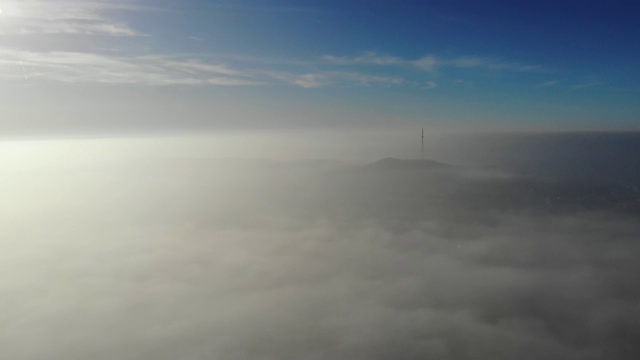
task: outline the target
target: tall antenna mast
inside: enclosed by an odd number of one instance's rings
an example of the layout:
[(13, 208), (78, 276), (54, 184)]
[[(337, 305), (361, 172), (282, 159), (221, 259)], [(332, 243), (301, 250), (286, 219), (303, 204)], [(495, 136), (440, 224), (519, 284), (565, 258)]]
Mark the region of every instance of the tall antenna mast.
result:
[(421, 160), (424, 160), (424, 128), (422, 128), (421, 145)]

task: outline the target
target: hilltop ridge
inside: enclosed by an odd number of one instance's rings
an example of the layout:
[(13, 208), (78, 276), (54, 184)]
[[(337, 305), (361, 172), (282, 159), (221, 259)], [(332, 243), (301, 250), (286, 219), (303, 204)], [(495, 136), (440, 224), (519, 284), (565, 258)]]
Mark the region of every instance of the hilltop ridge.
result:
[(428, 170), (442, 168), (447, 168), (451, 166), (448, 164), (431, 160), (404, 159), (392, 158), (385, 158), (374, 162), (367, 165), (369, 167), (374, 168), (394, 170)]

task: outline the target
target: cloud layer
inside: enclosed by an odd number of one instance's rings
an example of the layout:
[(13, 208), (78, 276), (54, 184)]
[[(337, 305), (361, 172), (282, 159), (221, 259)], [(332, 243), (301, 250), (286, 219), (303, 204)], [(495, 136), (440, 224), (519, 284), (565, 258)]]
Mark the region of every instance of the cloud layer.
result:
[[(0, 283), (4, 326), (0, 327), (0, 354), (11, 359), (116, 359), (327, 359), (637, 359), (640, 351), (635, 340), (640, 333), (639, 244), (640, 224), (634, 216), (606, 202), (572, 209), (558, 200), (543, 200), (560, 184), (514, 176), (392, 160), (360, 167), (327, 162), (280, 163), (257, 161), (162, 161), (56, 170), (3, 171), (0, 241), (3, 247)], [(533, 192), (532, 196), (518, 196), (525, 188)], [(601, 197), (586, 190), (579, 196)]]

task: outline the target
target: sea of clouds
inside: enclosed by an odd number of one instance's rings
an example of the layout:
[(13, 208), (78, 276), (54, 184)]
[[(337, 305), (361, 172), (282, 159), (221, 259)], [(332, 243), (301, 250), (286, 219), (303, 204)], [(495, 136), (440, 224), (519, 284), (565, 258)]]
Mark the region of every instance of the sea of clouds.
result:
[(592, 184), (540, 178), (489, 168), (473, 169), (390, 159), (363, 166), (326, 161), (290, 162), (235, 160), (173, 160), (56, 169), (35, 168), (3, 173), (0, 225), (0, 357), (8, 359), (467, 359), (640, 359), (640, 227), (637, 189), (607, 183)]

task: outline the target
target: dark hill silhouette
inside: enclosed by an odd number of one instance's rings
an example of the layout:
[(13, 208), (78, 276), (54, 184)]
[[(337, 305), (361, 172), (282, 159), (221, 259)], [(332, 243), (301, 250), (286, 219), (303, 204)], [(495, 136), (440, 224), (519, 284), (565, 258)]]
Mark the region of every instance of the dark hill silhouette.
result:
[(396, 158), (385, 158), (372, 163), (367, 165), (367, 167), (379, 169), (384, 170), (429, 170), (433, 169), (446, 168), (451, 166), (440, 162), (429, 160), (398, 159)]

